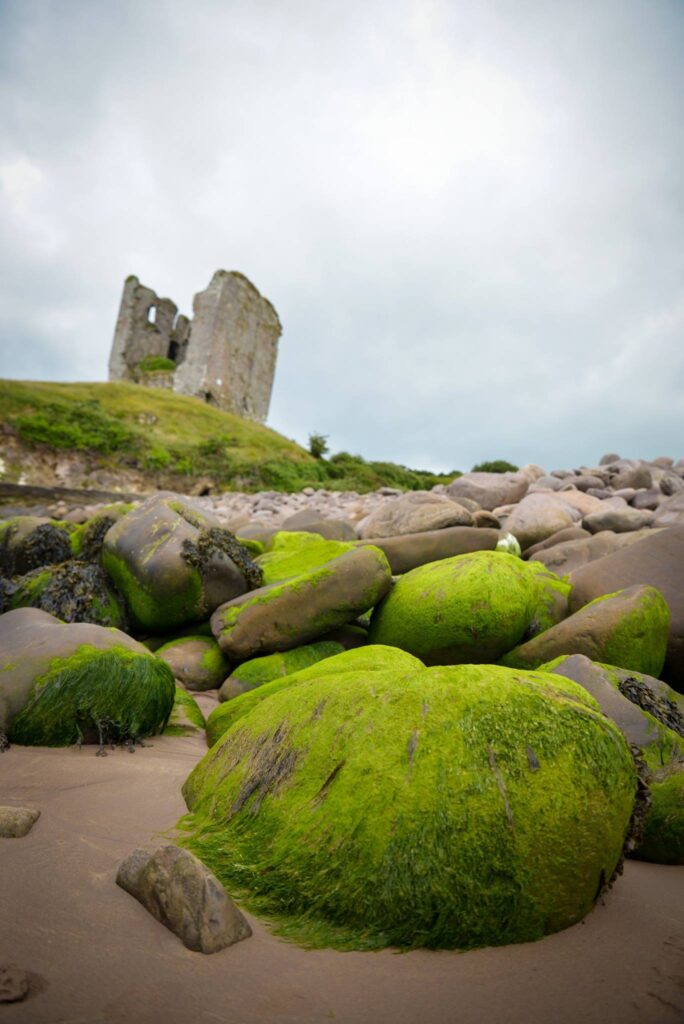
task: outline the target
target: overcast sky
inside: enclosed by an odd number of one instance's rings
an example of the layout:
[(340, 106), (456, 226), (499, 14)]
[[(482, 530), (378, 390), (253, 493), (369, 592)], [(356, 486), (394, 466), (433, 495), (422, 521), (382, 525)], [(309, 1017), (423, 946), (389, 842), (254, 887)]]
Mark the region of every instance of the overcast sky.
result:
[(607, 449), (632, 457), (684, 456), (684, 1), (674, 0), (132, 0), (0, 0), (0, 377), (104, 381), (123, 280), (130, 272), (190, 314), (193, 293), (207, 286), (214, 269), (241, 270), (274, 303), (284, 327), (268, 424), (303, 443), (312, 431), (329, 435), (331, 447), (421, 468), (466, 469), (482, 459), (501, 458), (553, 468), (595, 463)]

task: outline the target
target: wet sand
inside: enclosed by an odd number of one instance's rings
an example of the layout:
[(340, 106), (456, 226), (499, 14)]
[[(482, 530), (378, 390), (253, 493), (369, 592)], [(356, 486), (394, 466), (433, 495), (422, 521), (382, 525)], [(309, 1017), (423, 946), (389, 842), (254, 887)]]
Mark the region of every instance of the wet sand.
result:
[(361, 1024), (608, 1024), (680, 1024), (684, 1019), (684, 868), (630, 862), (612, 891), (581, 924), (536, 943), (467, 952), (355, 953), (304, 950), (276, 938), (251, 916), (254, 937), (210, 957), (191, 952), (114, 883), (118, 863), (135, 847), (160, 841), (185, 810), (179, 787), (206, 747), (201, 737), (158, 737), (134, 754), (118, 749), (104, 758), (94, 757), (94, 747), (67, 750), (13, 747), (0, 757), (0, 803), (40, 808), (42, 816), (26, 838), (0, 841), (0, 964), (15, 963), (33, 974), (32, 994), (22, 1003), (0, 1005), (0, 1018), (16, 1024), (212, 1024), (259, 1024), (263, 1022)]

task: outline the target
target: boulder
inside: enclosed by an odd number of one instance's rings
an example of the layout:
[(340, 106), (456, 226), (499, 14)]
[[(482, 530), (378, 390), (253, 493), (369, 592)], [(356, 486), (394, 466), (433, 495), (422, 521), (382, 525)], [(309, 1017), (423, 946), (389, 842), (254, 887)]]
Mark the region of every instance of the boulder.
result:
[(303, 509), (286, 518), (281, 524), (280, 529), (286, 531), (306, 532), (318, 535), (326, 540), (349, 541), (354, 541), (357, 537), (356, 531), (352, 523), (345, 520), (324, 517), (314, 509)]
[(568, 575), (584, 565), (602, 558), (624, 546), (637, 542), (650, 533), (650, 531), (615, 534), (608, 530), (581, 540), (558, 543), (548, 550), (540, 550), (537, 545), (534, 557), (558, 574)]
[(213, 637), (199, 636), (190, 636), (173, 640), (159, 647), (156, 653), (170, 668), (174, 676), (188, 691), (203, 691), (220, 687), (230, 670), (230, 664)]
[[(397, 672), (390, 669), (310, 677), (264, 701), (236, 722), (195, 768), (182, 788), (191, 815), (183, 819), (187, 845), (201, 855), (227, 886), (240, 885), (260, 912), (277, 917), (296, 941), (354, 948), (394, 947), (466, 948), (531, 941), (580, 921), (617, 869), (634, 802), (636, 779), (630, 751), (619, 730), (581, 687), (561, 677), (485, 666), (464, 665)], [(332, 659), (304, 671), (311, 673), (332, 666)]]
[[(501, 663), (510, 667), (534, 669), (561, 655), (583, 654), (591, 659), (656, 676), (661, 672), (666, 653), (669, 627), (669, 612), (664, 598), (654, 587), (638, 585), (596, 599), (562, 621), (512, 650), (501, 659)], [(574, 595), (571, 591), (571, 607)]]
[(285, 580), (319, 568), (331, 560), (354, 548), (355, 544), (333, 540), (326, 540), (316, 533), (279, 531), (268, 541), (266, 551), (255, 559), (262, 573), (264, 586)]
[(28, 973), (14, 964), (0, 965), (0, 1003), (9, 1003), (18, 1002), (22, 1000), (28, 995), (30, 987), (30, 977)]
[(654, 515), (652, 525), (655, 527), (668, 527), (677, 526), (684, 527), (684, 493), (678, 493), (660, 503)]
[(630, 532), (643, 529), (651, 525), (653, 518), (652, 512), (627, 506), (619, 509), (611, 508), (604, 510), (599, 510), (584, 517), (582, 526), (592, 534), (598, 533), (607, 530), (617, 533)]
[(72, 554), (69, 533), (63, 526), (47, 518), (32, 516), (17, 516), (0, 523), (0, 573), (10, 576), (23, 575), (35, 569), (48, 565), (60, 563), (70, 558)]
[(251, 936), (251, 928), (216, 877), (204, 864), (189, 852), (172, 845), (165, 845), (151, 853), (138, 848), (120, 865), (116, 880), (117, 884), (136, 899), (159, 921), (179, 938), (188, 949), (207, 954), (216, 952)]
[(246, 661), (239, 665), (221, 685), (218, 696), (220, 702), (225, 702), (274, 680), (293, 674), (318, 662), (344, 652), (342, 644), (329, 641), (323, 641), (279, 653), (275, 653)]
[(206, 725), (204, 716), (195, 699), (184, 689), (180, 686), (176, 686), (172, 711), (164, 731), (164, 735), (179, 736), (185, 736), (200, 732), (204, 733)]
[(263, 701), (286, 689), (290, 689), (311, 678), (317, 679), (335, 677), (341, 685), (354, 684), (361, 674), (391, 671), (394, 680), (400, 680), (408, 673), (424, 667), (420, 660), (397, 648), (378, 645), (368, 645), (361, 648), (351, 649), (322, 660), (296, 672), (274, 679), (221, 704), (210, 713), (206, 725), (207, 745), (212, 747), (234, 723)]
[(151, 632), (170, 632), (175, 628), (205, 619), (222, 603), (262, 583), (261, 571), (253, 563), (247, 551), (230, 532), (221, 528), (218, 520), (193, 503), (169, 493), (161, 493), (147, 501), (118, 521), (105, 535), (102, 552), (102, 564), (125, 598), (136, 626)]
[(540, 551), (546, 551), (556, 545), (570, 541), (576, 540), (585, 539), (592, 535), (584, 528), (577, 526), (563, 528), (544, 540), (526, 549), (524, 556), (525, 560), (535, 557)]
[(21, 838), (28, 834), (40, 816), (40, 811), (33, 808), (9, 806), (0, 806), (0, 838)]
[(387, 597), (373, 612), (369, 634), (369, 643), (395, 646), (420, 658), (427, 664), (448, 664), (468, 662), (493, 662), (518, 643), (531, 621), (539, 602), (539, 588), (534, 570), (515, 556), (501, 552), (474, 552), (422, 566), (402, 576)]
[(446, 487), (447, 496), (457, 502), (463, 497), (477, 502), (482, 509), (492, 511), (499, 506), (520, 501), (527, 492), (531, 480), (518, 472), (493, 473), (481, 472), (465, 473)]
[(527, 563), (533, 573), (538, 584), (538, 596), (537, 605), (531, 620), (524, 634), (523, 641), (526, 641), (550, 628), (567, 617), (569, 613), (569, 598), (571, 586), (566, 580), (562, 579), (541, 563), (532, 561)]
[(402, 495), (381, 505), (366, 518), (360, 533), (362, 539), (375, 539), (427, 532), (453, 526), (473, 526), (473, 518), (471, 513), (450, 498), (432, 492), (422, 491), (414, 491)]
[(660, 590), (668, 605), (670, 613), (670, 632), (663, 678), (677, 690), (684, 690), (684, 574), (681, 569), (684, 564), (684, 526), (674, 526), (668, 529), (648, 532), (644, 537), (574, 571), (569, 575), (573, 588), (570, 604), (571, 611), (577, 610), (600, 595), (637, 584), (648, 584)]
[(3, 657), (0, 667), (0, 734), (7, 734), (12, 741), (25, 745), (64, 746), (78, 742), (133, 742), (137, 739), (163, 730), (173, 705), (174, 685), (171, 669), (142, 645), (119, 630), (88, 624), (64, 624), (42, 610), (23, 608), (0, 615), (0, 647)]
[(560, 495), (553, 492), (535, 492), (522, 499), (507, 518), (504, 528), (516, 536), (523, 550), (544, 540), (561, 530), (575, 525), (580, 520), (580, 514), (564, 501), (565, 491)]
[(9, 610), (24, 607), (39, 608), (65, 622), (83, 622), (125, 630), (127, 626), (127, 615), (123, 600), (112, 584), (106, 573), (95, 563), (71, 561), (57, 565), (47, 566), (34, 570), (15, 582), (16, 587), (9, 603)]
[(395, 576), (406, 573), (422, 565), (474, 551), (495, 549), (500, 537), (500, 531), (495, 529), (464, 527), (448, 527), (443, 529), (391, 538), (382, 538), (372, 542), (374, 546), (383, 551)]
[(657, 777), (651, 785), (651, 804), (645, 822), (641, 841), (634, 854), (638, 859), (664, 864), (684, 865), (684, 764), (680, 762), (679, 770), (668, 773), (662, 779)]
[(78, 526), (71, 534), (70, 538), (73, 555), (80, 560), (88, 562), (94, 562), (99, 561), (104, 537), (108, 531), (116, 522), (133, 509), (133, 504), (119, 503), (107, 506)]
[(211, 618), (212, 629), (224, 653), (230, 658), (241, 661), (257, 655), (292, 649), (320, 637), (336, 627), (352, 621), (383, 598), (392, 584), (390, 567), (382, 551), (371, 545), (348, 551), (318, 568), (275, 584), (261, 588), (220, 606)]
[(636, 491), (634, 496), (631, 500), (632, 507), (641, 510), (649, 510), (653, 511), (657, 509), (661, 503), (662, 499), (661, 493), (658, 489), (653, 488)]

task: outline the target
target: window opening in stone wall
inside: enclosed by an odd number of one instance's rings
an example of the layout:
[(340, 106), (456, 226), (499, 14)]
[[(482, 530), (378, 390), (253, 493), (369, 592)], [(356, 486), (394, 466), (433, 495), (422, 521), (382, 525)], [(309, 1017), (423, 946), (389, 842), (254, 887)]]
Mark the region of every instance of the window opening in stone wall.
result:
[(155, 305), (151, 305), (148, 310), (148, 323), (152, 324), (156, 324), (156, 319), (157, 309)]

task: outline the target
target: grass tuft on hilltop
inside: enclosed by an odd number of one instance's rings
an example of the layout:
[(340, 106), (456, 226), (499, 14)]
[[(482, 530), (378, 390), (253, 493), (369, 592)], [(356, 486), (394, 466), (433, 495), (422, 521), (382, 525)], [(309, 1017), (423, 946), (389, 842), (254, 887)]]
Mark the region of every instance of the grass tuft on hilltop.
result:
[[(452, 480), (457, 474), (439, 475), (385, 462), (368, 462), (360, 456), (342, 452), (327, 459), (315, 458), (303, 448), (268, 427), (218, 409), (192, 397), (126, 382), (88, 383), (65, 383), (0, 380), (0, 431), (17, 439), (21, 448), (36, 452), (60, 451), (85, 453), (91, 468), (137, 470), (149, 475), (149, 486), (191, 490), (198, 479), (210, 479), (215, 487), (226, 490), (260, 490), (297, 491), (307, 487), (366, 492), (385, 485), (409, 490), (424, 489)], [(17, 480), (25, 468), (18, 460), (14, 466), (6, 461), (4, 479)]]

